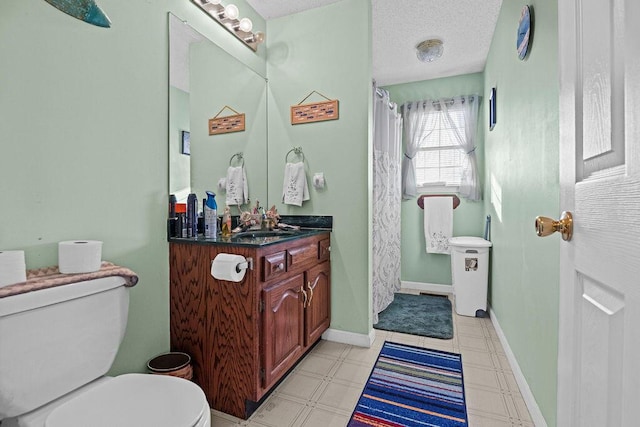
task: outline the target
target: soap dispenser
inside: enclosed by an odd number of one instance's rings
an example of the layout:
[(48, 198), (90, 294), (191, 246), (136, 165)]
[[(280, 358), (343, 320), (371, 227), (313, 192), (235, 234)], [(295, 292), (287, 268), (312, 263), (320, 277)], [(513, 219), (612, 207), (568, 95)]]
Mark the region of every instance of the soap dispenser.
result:
[(210, 191), (206, 191), (207, 199), (205, 203), (204, 210), (205, 232), (205, 238), (217, 238), (217, 204), (215, 198), (215, 193)]

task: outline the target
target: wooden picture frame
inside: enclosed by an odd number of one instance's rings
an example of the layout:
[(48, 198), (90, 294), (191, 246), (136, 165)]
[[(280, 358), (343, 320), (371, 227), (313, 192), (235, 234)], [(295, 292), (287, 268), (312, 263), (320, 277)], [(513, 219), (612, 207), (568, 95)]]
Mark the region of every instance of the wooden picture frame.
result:
[(245, 113), (238, 114), (224, 117), (216, 117), (209, 119), (208, 126), (209, 131), (209, 135), (215, 135), (236, 132), (245, 131)]
[(309, 104), (299, 105), (290, 106), (291, 122), (292, 125), (339, 119), (339, 100), (330, 100), (328, 101), (318, 102)]

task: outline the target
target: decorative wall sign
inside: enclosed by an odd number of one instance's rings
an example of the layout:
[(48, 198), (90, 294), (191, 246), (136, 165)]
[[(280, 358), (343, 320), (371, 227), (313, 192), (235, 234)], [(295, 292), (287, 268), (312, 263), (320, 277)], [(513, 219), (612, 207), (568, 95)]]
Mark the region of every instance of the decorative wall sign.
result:
[[(290, 107), (291, 113), (291, 125), (323, 121), (339, 119), (339, 100), (332, 100), (314, 90), (298, 104)], [(301, 104), (314, 93), (316, 93), (329, 101), (325, 101), (301, 105)]]
[[(213, 135), (244, 131), (245, 129), (245, 113), (239, 113), (230, 107), (225, 105), (222, 110), (211, 119), (209, 119), (209, 135)], [(236, 113), (237, 114), (233, 115), (222, 117), (218, 117), (226, 108)]]
[(44, 0), (61, 11), (75, 18), (91, 24), (102, 27), (109, 28), (111, 23), (109, 19), (100, 8), (93, 0)]

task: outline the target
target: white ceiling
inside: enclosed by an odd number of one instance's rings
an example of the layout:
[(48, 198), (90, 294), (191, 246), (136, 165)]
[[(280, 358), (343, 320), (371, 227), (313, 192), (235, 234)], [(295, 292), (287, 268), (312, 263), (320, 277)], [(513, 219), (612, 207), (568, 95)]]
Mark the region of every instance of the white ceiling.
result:
[[(424, 80), (483, 71), (502, 1), (503, 0), (372, 0), (373, 76), (379, 86)], [(340, 0), (309, 0), (303, 1), (281, 0), (246, 0), (256, 11), (267, 20), (330, 4)], [(415, 56), (415, 45), (428, 38), (441, 38), (444, 42), (444, 54), (439, 60), (429, 63), (420, 62)], [(514, 23), (514, 50), (516, 28)]]

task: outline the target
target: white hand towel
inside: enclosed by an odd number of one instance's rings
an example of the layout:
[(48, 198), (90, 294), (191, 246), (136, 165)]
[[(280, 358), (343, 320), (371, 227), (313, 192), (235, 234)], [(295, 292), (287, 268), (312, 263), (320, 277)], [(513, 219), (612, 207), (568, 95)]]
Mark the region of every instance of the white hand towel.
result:
[(240, 205), (248, 203), (248, 185), (244, 166), (234, 167), (230, 166), (227, 171), (226, 186), (226, 201), (228, 205)]
[(450, 254), (449, 240), (452, 236), (453, 226), (453, 206), (451, 197), (424, 197), (424, 229), (426, 244), (426, 252), (431, 253)]
[(301, 206), (303, 201), (309, 200), (309, 195), (306, 175), (303, 162), (296, 163), (286, 163), (284, 172), (283, 195), (283, 203), (292, 205)]

